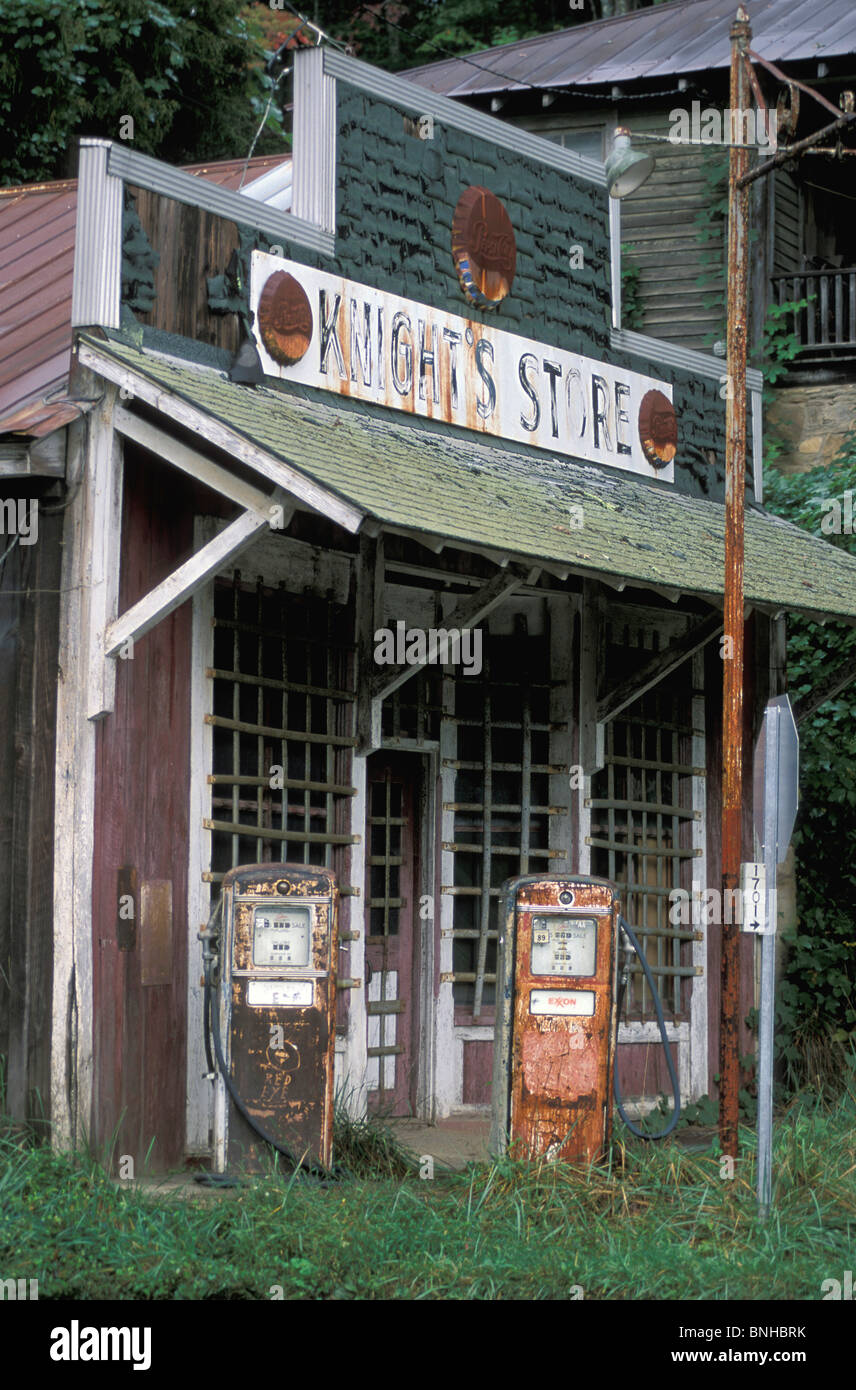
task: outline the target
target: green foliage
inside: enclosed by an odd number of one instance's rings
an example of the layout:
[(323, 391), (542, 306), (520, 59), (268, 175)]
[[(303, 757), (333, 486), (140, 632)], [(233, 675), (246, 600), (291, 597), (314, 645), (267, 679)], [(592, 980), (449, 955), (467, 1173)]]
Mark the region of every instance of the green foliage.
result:
[(727, 298), (726, 287), (727, 253), (729, 150), (706, 147), (694, 173), (700, 177), (703, 186), (702, 205), (694, 220), (697, 241), (702, 249), (700, 258), (703, 269), (696, 282), (703, 292), (702, 301), (706, 308), (720, 307), (722, 315), (707, 336), (708, 346), (726, 337), (725, 307)]
[(763, 402), (769, 405), (776, 397), (772, 388), (779, 379), (787, 373), (788, 366), (798, 354), (800, 347), (799, 337), (795, 329), (788, 327), (788, 318), (792, 316), (796, 323), (796, 314), (805, 309), (816, 296), (788, 301), (778, 304), (770, 303), (766, 312), (762, 333), (762, 340), (756, 354), (757, 364), (764, 377)]
[(337, 1094), (334, 1112), (333, 1147), (336, 1165), (353, 1177), (400, 1178), (413, 1173), (416, 1167), (415, 1159), (402, 1146), (394, 1132), (381, 1116), (372, 1115), (356, 1120), (347, 1109), (344, 1096)]
[(431, 3), (403, 3), (399, 0), (376, 0), (372, 3), (356, 3), (352, 0), (322, 0), (313, 16), (330, 34), (351, 45), (359, 58), (392, 71), (444, 58), (447, 54), (464, 54), (562, 28), (592, 16), (570, 10), (565, 0), (509, 0), (499, 9), (487, 0), (435, 0)]
[[(779, 1004), (780, 1047), (792, 1085), (816, 1079), (818, 1058), (826, 1054), (828, 1067), (840, 1071), (840, 1059), (834, 1050), (856, 1040), (856, 691), (852, 685), (800, 723), (801, 801), (795, 836), (799, 926), (786, 939), (790, 953)], [(842, 522), (845, 516), (845, 492), (856, 493), (856, 436), (854, 432), (830, 466), (798, 474), (783, 474), (774, 469), (764, 477), (766, 506), (818, 536), (829, 530), (835, 515), (831, 500), (838, 499)], [(789, 620), (788, 668), (791, 693), (795, 700), (808, 693), (830, 672), (856, 663), (856, 628), (832, 622), (823, 626), (796, 615)], [(856, 536), (843, 531), (826, 535), (827, 540), (856, 556)]]
[[(79, 135), (121, 138), (123, 116), (133, 120), (131, 147), (175, 163), (237, 155), (249, 149), (265, 107), (272, 80), (264, 72), (264, 52), (252, 40), (238, 0), (4, 0), (0, 9), (0, 119), (5, 137), (0, 152), (0, 183), (7, 184), (58, 177), (73, 172), (71, 158)], [(274, 147), (281, 147), (281, 125), (275, 104), (266, 123)]]
[(732, 1180), (723, 1180), (716, 1152), (689, 1153), (677, 1143), (615, 1145), (611, 1164), (584, 1166), (506, 1158), (424, 1181), (417, 1178), (351, 1179), (321, 1185), (272, 1172), (228, 1191), (160, 1189), (118, 1185), (91, 1160), (0, 1138), (0, 1264), (5, 1278), (38, 1278), (40, 1299), (312, 1300), (347, 1299), (687, 1299), (817, 1299), (824, 1280), (852, 1266), (852, 1232), (856, 1216), (856, 1074), (850, 1092), (831, 1113), (807, 1104), (796, 1107), (776, 1125), (773, 1170), (774, 1221), (758, 1226), (752, 1131), (741, 1129), (739, 1162)]
[(349, 43), (360, 58), (392, 71), (441, 59), (449, 54), (472, 54), (489, 47), (517, 42), (521, 39), (644, 8), (663, 0), (584, 0), (583, 8), (571, 8), (567, 0), (508, 0), (499, 8), (493, 0), (413, 0), (371, 0), (320, 0), (311, 8), (296, 6), (337, 39)]
[(641, 269), (629, 258), (636, 248), (632, 243), (621, 243), (621, 327), (631, 330), (642, 328), (644, 313), (640, 289)]

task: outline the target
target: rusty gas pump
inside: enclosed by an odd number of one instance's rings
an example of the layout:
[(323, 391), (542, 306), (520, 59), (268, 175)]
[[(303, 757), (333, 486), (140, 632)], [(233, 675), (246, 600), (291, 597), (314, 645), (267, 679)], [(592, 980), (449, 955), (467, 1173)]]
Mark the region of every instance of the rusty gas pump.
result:
[(526, 1155), (591, 1161), (605, 1153), (611, 1134), (611, 1076), (616, 1037), (616, 967), (619, 903), (615, 887), (602, 880), (580, 877), (528, 876), (510, 880), (504, 888), (494, 1061), (492, 1151), (504, 1152), (509, 1140), (520, 1141)]
[[(667, 1041), (662, 1011), (652, 976), (636, 936), (621, 916), (616, 886), (605, 880), (584, 876), (530, 875), (509, 880), (504, 886), (498, 960), (491, 1150), (500, 1155), (513, 1145), (521, 1156), (589, 1162), (604, 1156), (610, 1144), (618, 1015), (631, 954), (636, 953), (652, 988), (663, 1040)], [(675, 1111), (667, 1127), (653, 1135), (636, 1127), (624, 1111), (616, 1080), (615, 1097), (621, 1117), (634, 1134), (646, 1139), (662, 1138), (673, 1129), (679, 1115), (679, 1090), (668, 1044), (665, 1051), (675, 1094)], [(622, 935), (627, 947), (619, 988), (618, 950)]]
[(242, 866), (226, 873), (215, 919), (203, 933), (206, 992), (206, 1024), (210, 1074), (215, 1082), (213, 1164), (217, 1174), (232, 1168), (259, 1170), (264, 1152), (279, 1151), (293, 1165), (326, 1175), (332, 1160), (332, 1141), (338, 891), (333, 873), (324, 868), (279, 863)]

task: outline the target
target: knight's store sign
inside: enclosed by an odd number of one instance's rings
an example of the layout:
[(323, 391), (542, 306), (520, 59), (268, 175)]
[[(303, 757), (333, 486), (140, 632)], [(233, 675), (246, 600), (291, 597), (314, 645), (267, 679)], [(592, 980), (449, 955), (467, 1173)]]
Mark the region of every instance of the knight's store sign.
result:
[(566, 455), (672, 483), (678, 434), (670, 384), (581, 356), (266, 253), (253, 252), (251, 272), (251, 303), (255, 318), (256, 342), (266, 374)]

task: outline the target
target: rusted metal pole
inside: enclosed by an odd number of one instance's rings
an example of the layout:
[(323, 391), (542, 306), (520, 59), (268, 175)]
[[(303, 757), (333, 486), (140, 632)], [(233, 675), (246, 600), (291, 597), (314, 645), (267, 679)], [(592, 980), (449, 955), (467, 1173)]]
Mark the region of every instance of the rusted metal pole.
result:
[[(722, 890), (722, 904), (735, 900), (726, 895), (738, 889), (742, 844), (743, 720), (744, 674), (744, 512), (746, 464), (746, 388), (748, 252), (748, 191), (738, 183), (748, 171), (749, 149), (734, 142), (730, 150), (727, 293), (726, 492), (725, 527), (725, 581), (723, 669)], [(721, 928), (720, 1139), (722, 1153), (736, 1159), (738, 1150), (740, 925), (723, 921)], [(746, 54), (751, 36), (748, 17), (741, 4), (730, 32), (731, 45), (730, 110), (741, 114), (748, 109), (750, 98)], [(735, 129), (743, 131), (743, 122), (738, 116)]]

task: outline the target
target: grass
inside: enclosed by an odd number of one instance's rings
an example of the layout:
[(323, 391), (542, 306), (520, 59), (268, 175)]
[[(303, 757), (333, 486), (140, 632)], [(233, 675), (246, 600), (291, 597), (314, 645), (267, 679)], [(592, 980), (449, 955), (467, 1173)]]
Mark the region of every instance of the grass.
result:
[[(508, 1159), (421, 1181), (389, 1135), (380, 1141), (358, 1126), (349, 1141), (352, 1176), (326, 1186), (272, 1171), (226, 1196), (209, 1194), (193, 1200), (117, 1187), (93, 1160), (31, 1147), (19, 1134), (0, 1139), (0, 1278), (39, 1278), (39, 1298), (218, 1299), (570, 1299), (818, 1299), (822, 1281), (852, 1267), (856, 1214), (856, 1106), (851, 1095), (830, 1109), (803, 1099), (777, 1124), (773, 1215), (762, 1225), (756, 1215), (752, 1133), (741, 1134), (744, 1155), (734, 1181), (723, 1181), (716, 1153), (692, 1154), (669, 1140), (658, 1146), (615, 1145), (611, 1165), (590, 1168)], [(365, 1177), (372, 1155), (379, 1159), (383, 1176)]]

